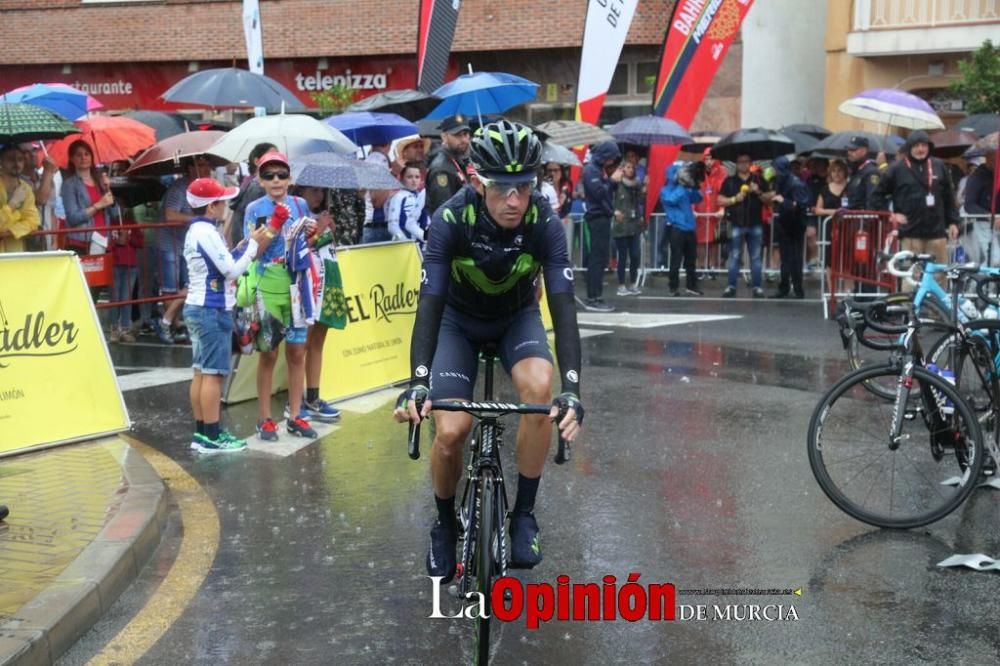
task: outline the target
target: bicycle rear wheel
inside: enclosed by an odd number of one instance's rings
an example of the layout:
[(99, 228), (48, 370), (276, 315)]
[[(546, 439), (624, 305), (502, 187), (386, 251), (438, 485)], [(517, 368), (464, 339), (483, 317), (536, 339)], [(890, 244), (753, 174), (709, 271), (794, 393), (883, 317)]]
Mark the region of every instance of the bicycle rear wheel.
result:
[(814, 410), (808, 432), (808, 457), (816, 480), (832, 502), (854, 518), (875, 526), (901, 529), (917, 527), (939, 520), (960, 505), (973, 490), (983, 463), (983, 438), (976, 416), (952, 385), (922, 367), (915, 367), (909, 398), (904, 406), (900, 438), (893, 442), (890, 431), (896, 403), (872, 397), (867, 383), (874, 381), (883, 386), (892, 379), (899, 385), (900, 369), (885, 365), (860, 370), (848, 375), (830, 389)]
[(475, 570), (475, 580), (472, 588), (485, 603), (487, 608), (486, 617), (479, 617), (476, 622), (476, 663), (480, 666), (486, 666), (489, 662), (490, 651), (491, 595), (495, 563), (495, 534), (497, 527), (495, 522), (496, 483), (491, 472), (483, 470), (480, 488), (480, 503), (478, 511), (477, 534), (474, 554)]

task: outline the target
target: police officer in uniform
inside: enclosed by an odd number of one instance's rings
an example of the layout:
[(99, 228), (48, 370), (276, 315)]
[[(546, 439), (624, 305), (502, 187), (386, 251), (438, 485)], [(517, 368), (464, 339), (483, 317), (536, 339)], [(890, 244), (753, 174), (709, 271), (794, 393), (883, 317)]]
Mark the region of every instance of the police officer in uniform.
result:
[(848, 208), (854, 210), (873, 210), (871, 196), (880, 181), (881, 173), (876, 163), (869, 155), (870, 144), (867, 138), (863, 136), (853, 136), (848, 144), (847, 151), (850, 173), (846, 189), (846, 194), (848, 201)]
[(441, 149), (429, 163), (426, 182), (426, 211), (430, 216), (465, 185), (471, 133), (469, 124), (465, 117), (457, 115), (445, 119), (440, 125), (442, 144)]

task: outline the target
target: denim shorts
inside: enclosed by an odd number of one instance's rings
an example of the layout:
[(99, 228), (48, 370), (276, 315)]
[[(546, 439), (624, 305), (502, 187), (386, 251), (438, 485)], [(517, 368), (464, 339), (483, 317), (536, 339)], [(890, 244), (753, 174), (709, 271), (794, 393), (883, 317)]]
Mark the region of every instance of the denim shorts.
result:
[(190, 336), (193, 358), (192, 367), (205, 375), (228, 375), (231, 371), (233, 316), (231, 311), (189, 304), (185, 304), (183, 310), (184, 319)]

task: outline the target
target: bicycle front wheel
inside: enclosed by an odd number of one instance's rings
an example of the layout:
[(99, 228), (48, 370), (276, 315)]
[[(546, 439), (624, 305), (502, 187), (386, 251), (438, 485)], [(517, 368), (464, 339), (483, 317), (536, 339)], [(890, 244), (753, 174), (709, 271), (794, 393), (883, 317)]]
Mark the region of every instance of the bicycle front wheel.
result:
[(900, 384), (900, 370), (889, 365), (861, 369), (848, 375), (830, 389), (814, 410), (808, 433), (808, 457), (816, 480), (832, 502), (855, 519), (880, 527), (904, 529), (922, 526), (941, 519), (964, 501), (973, 490), (983, 463), (983, 438), (976, 416), (951, 384), (921, 367), (915, 367), (909, 398), (898, 408), (902, 410), (901, 428), (896, 438), (891, 431), (898, 398), (890, 402), (873, 397), (867, 387), (870, 382)]
[[(491, 473), (484, 472), (481, 480), (480, 493), (480, 504), (478, 512), (476, 548), (474, 555), (475, 569), (475, 582), (472, 590), (478, 593), (478, 598), (484, 600), (489, 610), (495, 564), (494, 545), (497, 528), (495, 521), (496, 483)], [(478, 666), (485, 666), (489, 663), (490, 647), (490, 613), (488, 612), (476, 620), (477, 639), (476, 650)]]

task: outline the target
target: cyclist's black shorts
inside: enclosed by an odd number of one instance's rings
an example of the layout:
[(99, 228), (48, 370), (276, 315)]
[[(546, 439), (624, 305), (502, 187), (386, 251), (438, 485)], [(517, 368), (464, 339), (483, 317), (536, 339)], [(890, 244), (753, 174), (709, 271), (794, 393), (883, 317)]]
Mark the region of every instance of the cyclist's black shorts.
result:
[(479, 345), (493, 341), (498, 345), (500, 361), (509, 375), (514, 365), (525, 358), (541, 358), (552, 362), (552, 358), (538, 305), (531, 305), (510, 316), (497, 319), (485, 320), (463, 314), (450, 306), (446, 306), (443, 313), (437, 345), (431, 368), (430, 399), (472, 399), (477, 374)]

